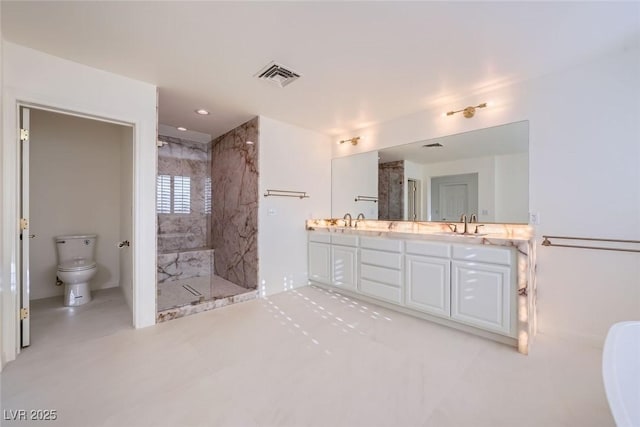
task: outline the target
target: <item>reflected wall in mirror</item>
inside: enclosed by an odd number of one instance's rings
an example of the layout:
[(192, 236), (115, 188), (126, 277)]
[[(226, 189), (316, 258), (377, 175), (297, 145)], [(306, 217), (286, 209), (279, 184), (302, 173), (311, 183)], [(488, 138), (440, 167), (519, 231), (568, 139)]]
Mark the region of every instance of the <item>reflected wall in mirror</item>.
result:
[[(332, 159), (332, 216), (341, 217), (347, 212), (353, 214), (364, 213), (366, 217), (388, 220), (438, 221), (458, 221), (462, 214), (471, 215), (476, 214), (479, 222), (518, 223), (528, 223), (529, 176), (528, 143), (529, 126), (528, 121), (514, 123), (392, 147), (378, 151)], [(356, 202), (358, 196), (377, 196), (377, 202)]]
[(332, 160), (332, 217), (342, 217), (348, 212), (355, 218), (359, 213), (363, 213), (367, 219), (378, 219), (378, 152), (374, 151), (345, 157), (337, 158)]

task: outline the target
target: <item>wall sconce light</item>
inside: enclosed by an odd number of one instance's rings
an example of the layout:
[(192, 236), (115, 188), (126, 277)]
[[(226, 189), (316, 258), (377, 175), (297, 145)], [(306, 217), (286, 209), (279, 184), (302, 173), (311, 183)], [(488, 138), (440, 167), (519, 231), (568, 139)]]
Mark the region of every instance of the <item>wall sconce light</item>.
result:
[(476, 106), (469, 106), (463, 109), (455, 111), (450, 111), (445, 114), (448, 116), (450, 116), (460, 112), (462, 112), (464, 117), (467, 118), (471, 118), (475, 115), (476, 109), (480, 108), (484, 108), (488, 106), (486, 102), (480, 104)]
[(359, 136), (339, 141), (339, 144), (342, 144), (346, 142), (350, 142), (353, 146), (357, 145), (360, 138)]

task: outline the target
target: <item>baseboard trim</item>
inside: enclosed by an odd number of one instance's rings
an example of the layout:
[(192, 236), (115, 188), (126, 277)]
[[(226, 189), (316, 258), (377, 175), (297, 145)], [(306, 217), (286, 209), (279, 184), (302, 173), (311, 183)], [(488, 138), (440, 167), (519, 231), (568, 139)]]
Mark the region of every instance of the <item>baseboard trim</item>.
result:
[(339, 294), (343, 294), (372, 304), (378, 305), (389, 309), (438, 324), (447, 327), (478, 336), (517, 348), (517, 339), (482, 330), (474, 327), (446, 319), (424, 313), (405, 307), (386, 302), (344, 289), (339, 289), (333, 286), (311, 281), (308, 285), (314, 286), (334, 292)]
[(92, 291), (95, 290), (110, 289), (109, 288), (119, 287), (120, 285), (119, 281), (114, 281), (116, 282), (110, 282), (104, 283), (100, 285), (93, 285), (92, 283), (91, 289)]

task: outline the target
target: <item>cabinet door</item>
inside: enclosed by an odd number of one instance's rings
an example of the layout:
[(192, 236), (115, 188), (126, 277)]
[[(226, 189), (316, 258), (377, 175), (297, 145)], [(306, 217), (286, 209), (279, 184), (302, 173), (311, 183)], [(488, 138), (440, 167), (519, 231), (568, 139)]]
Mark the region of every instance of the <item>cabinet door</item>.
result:
[(309, 242), (308, 247), (308, 262), (309, 280), (329, 284), (331, 284), (331, 253), (329, 244), (314, 242)]
[(419, 310), (430, 313), (450, 317), (450, 260), (446, 259), (406, 255), (406, 305)]
[(511, 336), (514, 336), (512, 314), (515, 310), (513, 299), (515, 294), (513, 290), (511, 268), (506, 266), (458, 261), (452, 261), (451, 316), (453, 318), (489, 331)]
[(353, 247), (334, 246), (331, 247), (332, 255), (332, 272), (333, 286), (348, 288), (356, 291), (357, 275), (357, 266), (356, 262), (357, 254), (357, 249)]

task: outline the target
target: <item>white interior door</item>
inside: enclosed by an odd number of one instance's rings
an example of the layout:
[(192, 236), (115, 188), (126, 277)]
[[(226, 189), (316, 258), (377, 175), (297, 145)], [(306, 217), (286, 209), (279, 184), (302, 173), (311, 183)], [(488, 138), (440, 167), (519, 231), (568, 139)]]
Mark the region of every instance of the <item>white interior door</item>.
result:
[(460, 218), (461, 214), (468, 212), (468, 184), (442, 184), (440, 187), (440, 207), (443, 221), (456, 221)]
[(469, 216), (474, 213), (478, 214), (478, 173), (469, 173), (471, 174), (451, 175), (431, 178), (431, 220), (436, 221), (460, 221), (461, 215), (465, 214)]
[(21, 267), (20, 294), (20, 300), (21, 347), (26, 347), (30, 345), (30, 318), (29, 307), (30, 287), (29, 260), (30, 238), (36, 237), (30, 233), (29, 226), (29, 131), (30, 127), (29, 118), (29, 109), (21, 106), (20, 111), (20, 145), (21, 161), (20, 218), (20, 232), (21, 246), (20, 263)]
[(131, 302), (134, 294), (133, 279), (133, 268), (132, 247), (124, 242), (132, 242), (133, 235), (133, 206), (134, 202), (133, 193), (133, 161), (134, 157), (133, 146), (133, 127), (125, 128), (126, 136), (121, 142), (121, 155), (120, 188), (121, 200), (120, 223), (120, 237), (121, 245), (119, 257), (120, 267), (120, 286), (127, 299)]

